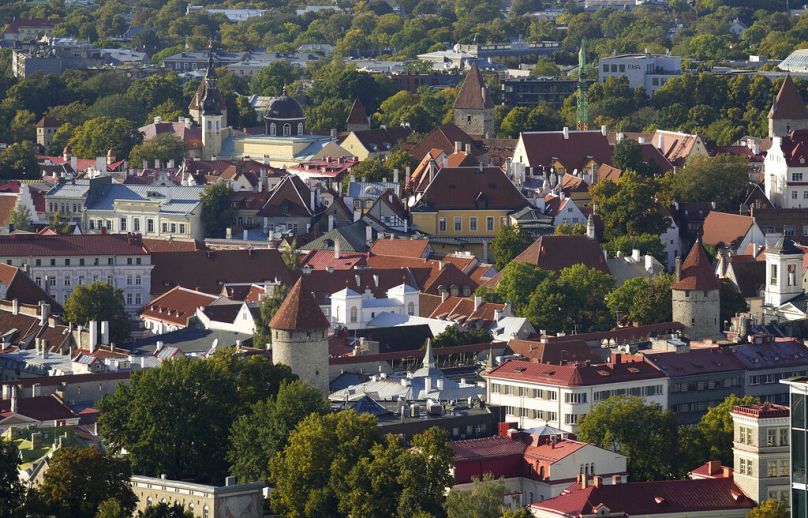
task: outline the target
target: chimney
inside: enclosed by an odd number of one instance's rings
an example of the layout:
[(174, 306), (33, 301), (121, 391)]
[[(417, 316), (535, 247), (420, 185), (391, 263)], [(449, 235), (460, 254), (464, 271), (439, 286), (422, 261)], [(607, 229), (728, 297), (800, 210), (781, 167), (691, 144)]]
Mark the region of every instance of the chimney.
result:
[(97, 323), (94, 319), (89, 322), (89, 335), (90, 333), (88, 348), (91, 354), (95, 352), (98, 344), (98, 332)]
[(235, 486), (237, 482), (237, 478), (234, 476), (229, 476), (225, 478), (225, 485), (226, 487)]
[(100, 321), (100, 344), (108, 345), (110, 343), (109, 322), (107, 321)]
[(602, 487), (603, 482), (601, 476), (594, 476), (593, 479), (593, 484), (595, 488), (599, 488)]
[(405, 184), (409, 184), (410, 183), (411, 173), (411, 168), (409, 165), (405, 167)]
[(32, 386), (32, 397), (37, 397), (41, 395), (41, 385), (38, 383), (34, 383)]
[(48, 321), (50, 314), (50, 305), (43, 302), (40, 306), (40, 324), (43, 328), (48, 326)]
[(647, 254), (644, 256), (645, 268), (646, 272), (653, 274), (653, 256)]
[(243, 239), (244, 241), (248, 241), (249, 239), (249, 234), (247, 229), (244, 229), (243, 232)]
[(393, 170), (393, 183), (398, 184), (399, 184), (399, 171), (397, 168)]
[(708, 470), (708, 474), (711, 475), (719, 474), (723, 472), (721, 462), (716, 460), (712, 460), (707, 463)]
[(641, 254), (639, 249), (632, 249), (632, 255), (631, 253), (632, 260), (633, 262), (638, 263), (640, 260)]
[(231, 240), (232, 238), (232, 229), (231, 227), (227, 227), (226, 230), (226, 238), (227, 240)]
[(621, 483), (621, 479), (620, 475), (612, 475), (612, 484), (615, 485), (616, 485)]
[(443, 303), (446, 299), (448, 295), (448, 291), (445, 289), (444, 289), (440, 291), (441, 299), (441, 300)]
[(311, 213), (315, 212), (315, 192), (312, 190), (310, 193), (310, 210), (313, 212)]
[(15, 298), (15, 299), (12, 300), (12, 314), (14, 315), (18, 315), (19, 313), (19, 300)]
[(12, 386), (11, 391), (11, 398), (10, 409), (12, 413), (16, 413), (18, 410), (18, 391), (16, 386)]
[(341, 255), (341, 244), (339, 240), (335, 240), (334, 245), (334, 257), (335, 259), (339, 259)]
[(3, 385), (2, 386), (2, 400), (7, 400), (10, 398), (11, 386), (12, 385), (5, 384)]
[(586, 489), (587, 487), (587, 476), (586, 474), (582, 474), (581, 473), (580, 484), (581, 489)]
[(475, 311), (479, 308), (482, 303), (482, 297), (480, 296), (474, 296), (474, 309)]
[(661, 133), (660, 132), (657, 136), (657, 147), (660, 151), (661, 150), (663, 149), (663, 134)]
[(328, 218), (328, 230), (329, 232), (333, 230), (334, 228), (334, 217), (333, 215), (329, 215)]
[(606, 125), (602, 125), (601, 128), (601, 133), (604, 137), (607, 136), (607, 127)]
[(681, 281), (681, 257), (677, 256), (675, 260), (675, 275), (676, 281)]
[(162, 351), (164, 345), (163, 341), (157, 341), (156, 344), (156, 352), (158, 352)]
[(457, 153), (461, 152), (462, 150), (462, 142), (460, 141), (454, 141), (454, 152)]
[(465, 153), (468, 155), (472, 154), (471, 153), (471, 145), (470, 143), (466, 143), (465, 146)]
[(372, 234), (373, 230), (371, 226), (367, 224), (366, 229), (366, 243), (371, 244), (373, 240), (373, 238)]
[(565, 126), (562, 131), (563, 131), (563, 138), (566, 140), (570, 139), (569, 138), (569, 128)]

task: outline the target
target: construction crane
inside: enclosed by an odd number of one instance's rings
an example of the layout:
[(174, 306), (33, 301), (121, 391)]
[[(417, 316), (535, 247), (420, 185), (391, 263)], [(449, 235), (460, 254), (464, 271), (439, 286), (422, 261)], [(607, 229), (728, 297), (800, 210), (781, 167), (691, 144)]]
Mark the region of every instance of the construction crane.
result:
[(585, 49), (585, 40), (582, 40), (581, 46), (579, 52), (578, 79), (576, 95), (576, 114), (577, 130), (584, 130), (588, 129), (589, 119), (589, 110), (588, 85), (586, 81), (588, 72)]

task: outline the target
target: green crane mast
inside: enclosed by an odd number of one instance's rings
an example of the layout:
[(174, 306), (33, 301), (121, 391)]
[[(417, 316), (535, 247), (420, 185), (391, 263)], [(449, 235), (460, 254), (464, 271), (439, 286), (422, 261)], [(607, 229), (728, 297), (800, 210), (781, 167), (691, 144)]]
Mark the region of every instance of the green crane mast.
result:
[(585, 49), (585, 40), (582, 40), (581, 46), (579, 52), (578, 79), (576, 97), (576, 112), (577, 130), (584, 130), (588, 129), (589, 119), (589, 110), (588, 85), (586, 82), (588, 71)]

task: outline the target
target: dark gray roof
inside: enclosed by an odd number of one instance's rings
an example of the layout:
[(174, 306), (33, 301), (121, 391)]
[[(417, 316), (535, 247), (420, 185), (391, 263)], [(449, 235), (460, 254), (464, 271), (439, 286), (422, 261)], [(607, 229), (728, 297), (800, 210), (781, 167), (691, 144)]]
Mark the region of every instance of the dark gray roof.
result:
[(366, 241), (366, 229), (368, 225), (364, 221), (359, 221), (332, 230), (301, 247), (304, 250), (333, 250), (335, 242), (339, 242), (342, 251), (347, 252), (365, 252), (370, 249)]
[(228, 331), (208, 330), (190, 327), (165, 334), (141, 339), (122, 346), (134, 353), (150, 355), (155, 352), (158, 341), (162, 341), (165, 347), (176, 347), (186, 354), (191, 353), (200, 353), (209, 351), (216, 340), (218, 348), (235, 346), (236, 340), (240, 340), (242, 344), (247, 345), (252, 339), (252, 335)]

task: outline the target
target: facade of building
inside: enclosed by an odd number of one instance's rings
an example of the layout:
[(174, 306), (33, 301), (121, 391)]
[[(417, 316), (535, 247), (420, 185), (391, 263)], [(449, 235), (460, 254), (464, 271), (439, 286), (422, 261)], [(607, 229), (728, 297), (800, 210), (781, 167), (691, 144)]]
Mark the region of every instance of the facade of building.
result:
[(808, 424), (806, 424), (806, 404), (808, 400), (808, 378), (801, 376), (780, 382), (789, 385), (790, 399), (790, 460), (791, 464), (790, 479), (791, 493), (790, 497), (792, 518), (802, 518), (808, 515), (808, 480), (806, 480), (806, 474), (808, 463), (807, 449), (808, 443)]
[(790, 474), (789, 461), (790, 427), (789, 410), (787, 406), (767, 404), (736, 406), (731, 412), (734, 433), (733, 446), (734, 470), (733, 479), (746, 495), (758, 503), (768, 499), (775, 499), (788, 504), (790, 492)]
[(563, 104), (564, 100), (576, 91), (578, 81), (573, 79), (542, 77), (520, 78), (504, 79), (502, 85), (503, 103), (508, 106), (518, 106), (535, 107), (540, 101), (559, 107)]
[(599, 82), (605, 82), (608, 77), (628, 77), (630, 88), (636, 88), (643, 87), (646, 93), (650, 96), (670, 79), (681, 75), (681, 57), (668, 55), (642, 54), (626, 54), (600, 58), (598, 69), (599, 73)]
[(144, 511), (147, 507), (165, 503), (169, 505), (179, 504), (198, 518), (261, 518), (263, 514), (263, 483), (236, 484), (235, 477), (227, 477), (224, 486), (205, 485), (168, 479), (164, 477), (157, 478), (138, 475), (133, 475), (130, 480), (132, 489), (137, 498), (137, 511)]
[(75, 286), (101, 282), (106, 282), (123, 291), (126, 311), (133, 314), (149, 300), (152, 266), (149, 253), (136, 235), (58, 235), (16, 234), (9, 236), (0, 236), (0, 261), (22, 268), (47, 294), (60, 304), (64, 304)]
[(626, 361), (617, 354), (614, 362), (600, 365), (552, 365), (519, 360), (511, 360), (486, 374), (488, 402), (506, 407), (506, 419), (517, 423), (522, 429), (547, 425), (572, 433), (577, 431), (579, 419), (589, 411), (593, 405), (615, 395), (635, 395), (643, 398), (646, 402), (658, 404), (667, 409), (668, 403), (667, 377), (662, 372), (644, 361)]

